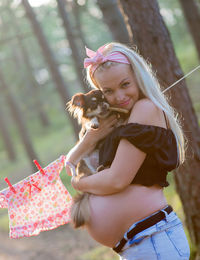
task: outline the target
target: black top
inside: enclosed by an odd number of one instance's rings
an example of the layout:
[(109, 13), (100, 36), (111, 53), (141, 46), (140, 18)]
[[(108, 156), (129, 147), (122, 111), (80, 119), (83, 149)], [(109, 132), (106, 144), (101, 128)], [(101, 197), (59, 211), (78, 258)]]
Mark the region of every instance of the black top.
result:
[(107, 136), (100, 150), (99, 157), (99, 161), (100, 165), (104, 165), (105, 167), (109, 167), (111, 165), (115, 155), (120, 139), (125, 138), (131, 143), (139, 149), (147, 154), (146, 158), (138, 171), (131, 184), (140, 184), (146, 186), (151, 186), (157, 184), (163, 187), (167, 187), (169, 184), (166, 179), (168, 171), (175, 169), (178, 165), (178, 161), (177, 146), (175, 137), (171, 129), (166, 129), (161, 127), (150, 125), (146, 125), (135, 123), (128, 123), (127, 125), (119, 126), (111, 133)]

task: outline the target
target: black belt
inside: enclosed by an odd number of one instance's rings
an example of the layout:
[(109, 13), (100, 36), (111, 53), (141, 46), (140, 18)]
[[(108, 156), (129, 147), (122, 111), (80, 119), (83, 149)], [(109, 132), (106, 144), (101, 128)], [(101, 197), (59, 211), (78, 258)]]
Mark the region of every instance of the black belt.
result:
[[(132, 238), (137, 234), (142, 231), (154, 225), (165, 218), (166, 217), (164, 212), (163, 211), (159, 211), (159, 212), (148, 218), (143, 221), (140, 222), (127, 233), (127, 239), (123, 238), (120, 241), (118, 245), (119, 246), (114, 247), (113, 250), (118, 253), (122, 250), (127, 241)], [(173, 211), (173, 209), (170, 205), (163, 209), (163, 210), (169, 214)]]

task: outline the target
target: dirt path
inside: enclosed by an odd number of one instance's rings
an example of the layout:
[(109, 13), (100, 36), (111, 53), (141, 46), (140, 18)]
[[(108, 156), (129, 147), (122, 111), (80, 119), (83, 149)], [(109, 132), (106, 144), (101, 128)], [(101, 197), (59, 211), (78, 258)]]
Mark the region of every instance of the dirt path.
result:
[(10, 239), (7, 232), (0, 232), (0, 260), (48, 260), (81, 260), (84, 254), (85, 254), (90, 250), (100, 245), (90, 238), (86, 231), (82, 230), (75, 230), (69, 225), (64, 225), (54, 230), (45, 232), (41, 232), (40, 235), (33, 237), (17, 239)]

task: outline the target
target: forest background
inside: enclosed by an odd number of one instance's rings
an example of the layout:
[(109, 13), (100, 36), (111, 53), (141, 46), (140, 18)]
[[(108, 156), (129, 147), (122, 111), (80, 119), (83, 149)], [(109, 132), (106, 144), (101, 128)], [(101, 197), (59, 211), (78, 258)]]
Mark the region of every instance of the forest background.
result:
[[(56, 159), (62, 154), (66, 154), (76, 141), (75, 129), (72, 125), (64, 106), (65, 100), (62, 99), (54, 82), (52, 72), (48, 65), (29, 20), (26, 16), (23, 4), (16, 0), (8, 4), (1, 0), (0, 5), (0, 123), (0, 189), (7, 187), (4, 178), (7, 176), (13, 184), (36, 171), (32, 163), (32, 159), (37, 159), (43, 167)], [(0, 210), (0, 226), (2, 243), (0, 247), (0, 257), (7, 259), (19, 259), (31, 259), (36, 255), (43, 259), (49, 254), (54, 259), (59, 259), (56, 250), (60, 249), (60, 244), (66, 259), (116, 259), (114, 253), (94, 242), (82, 231), (75, 231), (69, 227), (62, 227), (57, 230), (70, 241), (68, 248), (54, 230), (48, 231), (45, 235), (41, 234), (36, 238), (30, 238), (31, 243), (27, 245), (27, 238), (17, 241), (8, 241), (8, 221), (7, 210)], [(33, 0), (29, 2), (45, 35), (50, 48), (65, 86), (70, 97), (77, 92), (83, 92), (87, 89), (83, 71), (83, 64), (79, 63), (80, 69), (83, 79), (83, 84), (79, 81), (69, 40), (66, 35), (58, 8), (56, 0), (40, 1)], [(102, 13), (96, 1), (88, 0), (80, 0), (76, 1), (65, 1), (67, 14), (78, 49), (80, 61), (85, 57), (84, 44), (94, 50), (103, 44), (113, 40), (111, 31), (104, 22)], [(184, 73), (188, 72), (199, 64), (198, 55), (192, 38), (186, 24), (179, 1), (175, 0), (159, 0), (160, 10), (171, 36), (175, 51)], [(196, 114), (200, 121), (200, 95), (199, 80), (200, 72), (196, 71), (186, 79), (188, 88)], [(184, 223), (184, 215), (181, 202), (175, 188), (173, 176), (169, 175), (170, 186), (165, 191), (168, 203), (172, 205)], [(45, 245), (40, 240), (49, 240), (51, 236), (52, 242), (57, 235), (59, 239), (51, 251), (45, 249)], [(70, 186), (70, 181), (63, 170), (61, 177), (69, 192), (74, 193)], [(185, 225), (186, 232), (190, 242), (191, 250), (195, 252)], [(84, 41), (80, 39), (80, 27)], [(27, 152), (26, 142), (28, 142), (29, 150)], [(20, 120), (22, 129), (18, 124)], [(77, 238), (79, 242), (77, 249)], [(197, 1), (198, 8), (200, 3)], [(28, 56), (28, 64), (26, 59)]]

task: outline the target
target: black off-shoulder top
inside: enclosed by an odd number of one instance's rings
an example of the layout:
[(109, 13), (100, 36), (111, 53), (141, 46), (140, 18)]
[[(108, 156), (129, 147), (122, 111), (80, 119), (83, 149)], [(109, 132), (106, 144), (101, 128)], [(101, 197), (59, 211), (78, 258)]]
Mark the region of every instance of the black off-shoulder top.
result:
[(139, 149), (147, 154), (144, 161), (133, 180), (130, 184), (140, 184), (146, 186), (151, 186), (157, 184), (162, 187), (166, 187), (170, 184), (166, 180), (168, 172), (174, 169), (178, 166), (178, 161), (177, 146), (175, 137), (171, 129), (166, 129), (161, 127), (150, 125), (146, 125), (135, 123), (128, 123), (127, 125), (119, 126), (111, 133), (107, 136), (99, 151), (99, 164), (108, 167), (111, 165), (115, 155), (120, 139), (125, 138), (131, 143)]

